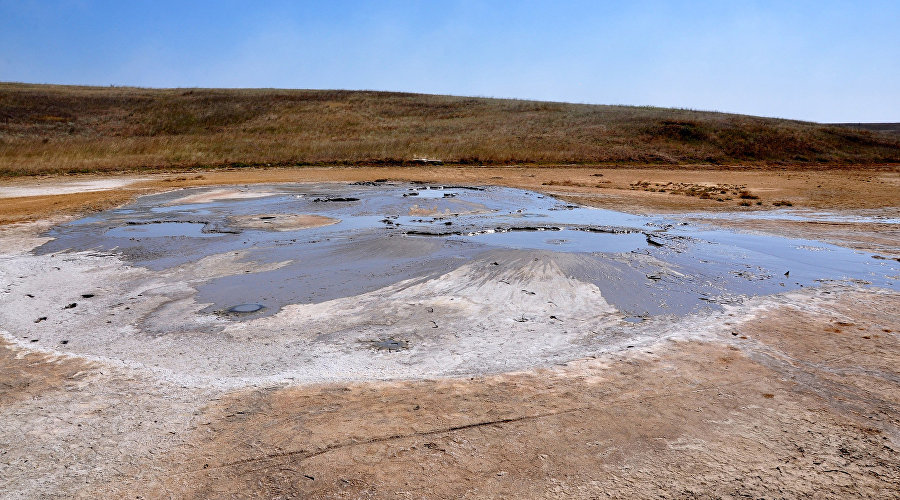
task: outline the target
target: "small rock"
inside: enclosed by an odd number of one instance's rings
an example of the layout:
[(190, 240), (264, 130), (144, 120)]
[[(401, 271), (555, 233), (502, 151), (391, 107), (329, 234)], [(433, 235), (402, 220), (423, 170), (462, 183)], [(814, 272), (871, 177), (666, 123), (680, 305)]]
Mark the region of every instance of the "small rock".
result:
[(77, 303), (70, 303), (63, 308), (66, 309), (71, 309), (76, 307), (77, 305)]
[(35, 320), (34, 319), (34, 323), (39, 323), (43, 321), (47, 320), (47, 317), (45, 316), (41, 316), (43, 317), (40, 317)]

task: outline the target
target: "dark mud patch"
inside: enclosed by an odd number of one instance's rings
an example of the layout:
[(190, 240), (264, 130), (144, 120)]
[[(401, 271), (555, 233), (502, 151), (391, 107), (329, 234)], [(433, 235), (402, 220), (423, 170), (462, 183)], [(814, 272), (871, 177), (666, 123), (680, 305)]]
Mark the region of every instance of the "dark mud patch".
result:
[(392, 339), (383, 339), (367, 342), (371, 347), (377, 351), (381, 351), (394, 352), (408, 349), (409, 345), (408, 341)]
[(352, 202), (359, 201), (359, 198), (351, 197), (327, 197), (323, 198), (316, 198), (311, 201), (319, 203), (332, 202)]

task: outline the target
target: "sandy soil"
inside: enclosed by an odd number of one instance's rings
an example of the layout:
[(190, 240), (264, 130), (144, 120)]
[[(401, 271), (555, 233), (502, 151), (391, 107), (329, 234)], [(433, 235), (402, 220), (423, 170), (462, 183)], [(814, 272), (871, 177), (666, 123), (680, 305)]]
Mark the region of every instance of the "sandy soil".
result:
[[(101, 302), (66, 309), (51, 333), (32, 342), (33, 320), (5, 311), (0, 324), (0, 490), (5, 498), (119, 498), (123, 497), (254, 498), (457, 498), (738, 497), (897, 498), (900, 488), (900, 293), (845, 283), (758, 298), (716, 313), (652, 325), (628, 341), (577, 359), (548, 357), (535, 368), (519, 364), (487, 374), (466, 365), (453, 377), (439, 369), (451, 360), (435, 356), (425, 364), (412, 359), (406, 376), (382, 380), (358, 370), (354, 357), (329, 365), (333, 370), (356, 373), (342, 381), (310, 383), (259, 378), (214, 384), (222, 357), (211, 356), (201, 377), (177, 366), (151, 368), (147, 360), (77, 353), (74, 339), (103, 334), (111, 345), (133, 338), (135, 332), (103, 328)], [(173, 174), (92, 193), (54, 194), (0, 200), (0, 220), (10, 224), (0, 230), (3, 299), (30, 300), (28, 296), (9, 297), (21, 278), (10, 264), (25, 265), (27, 251), (43, 241), (37, 234), (50, 223), (81, 212), (119, 204), (139, 194), (187, 186), (323, 180), (360, 181), (383, 178), (475, 184), (497, 184), (541, 190), (597, 206), (638, 211), (685, 212), (770, 208), (773, 201), (789, 200), (795, 207), (896, 217), (897, 171), (753, 172), (573, 169), (371, 169), (360, 168), (204, 172), (202, 176)], [(425, 283), (392, 312), (376, 292), (354, 307), (393, 314), (422, 306), (463, 326), (472, 315), (487, 321), (477, 339), (509, 335), (487, 307), (467, 316), (457, 308), (439, 309), (452, 297), (469, 297), (473, 304), (492, 303), (497, 289), (435, 287)], [(896, 225), (860, 222), (813, 223), (769, 221), (747, 229), (824, 238), (897, 255)], [(65, 279), (46, 267), (43, 290), (60, 295), (103, 289), (111, 298), (120, 293), (110, 276), (146, 272), (123, 267), (99, 254)], [(510, 277), (570, 299), (572, 312), (605, 311), (598, 299), (546, 266), (522, 266)], [(763, 205), (749, 207), (686, 195), (646, 191), (643, 182), (729, 185), (750, 191)], [(122, 296), (116, 314), (140, 316), (148, 308), (167, 303), (177, 313), (181, 288), (148, 288), (147, 297)], [(177, 338), (201, 349), (221, 341), (180, 324), (142, 339), (149, 346)], [(187, 283), (212, 277), (223, 263), (210, 261), (172, 271)], [(350, 304), (317, 313), (320, 321), (354, 322), (360, 313)], [(266, 321), (275, 333), (307, 312), (302, 307)], [(510, 340), (540, 347), (541, 332), (522, 330)], [(446, 283), (471, 283), (467, 269)], [(55, 266), (70, 271), (65, 253)], [(175, 346), (158, 357), (183, 355)], [(490, 359), (503, 359), (503, 352), (485, 352)], [(376, 360), (400, 353), (373, 353)], [(485, 346), (469, 345), (476, 355)]]

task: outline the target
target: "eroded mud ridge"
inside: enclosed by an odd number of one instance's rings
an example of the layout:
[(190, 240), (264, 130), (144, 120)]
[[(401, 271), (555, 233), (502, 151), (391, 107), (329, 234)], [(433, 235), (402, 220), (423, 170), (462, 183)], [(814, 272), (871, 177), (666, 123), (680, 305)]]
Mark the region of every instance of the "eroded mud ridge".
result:
[(749, 298), (833, 282), (899, 289), (900, 262), (822, 243), (716, 230), (697, 224), (576, 206), (532, 192), (496, 187), (422, 185), (376, 182), (358, 184), (314, 184), (183, 190), (142, 198), (130, 205), (58, 226), (45, 235), (51, 239), (28, 254), (6, 257), (1, 270), (9, 286), (1, 300), (0, 321), (18, 343), (145, 366), (186, 383), (237, 385), (256, 382), (385, 379), (508, 371), (651, 343), (664, 335), (673, 318), (698, 325), (720, 321), (723, 306), (739, 305)]

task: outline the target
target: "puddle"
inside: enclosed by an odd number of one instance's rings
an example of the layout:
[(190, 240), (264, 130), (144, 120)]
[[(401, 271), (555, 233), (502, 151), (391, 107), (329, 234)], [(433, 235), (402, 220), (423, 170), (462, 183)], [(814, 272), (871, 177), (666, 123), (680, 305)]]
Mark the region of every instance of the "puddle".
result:
[[(229, 275), (200, 284), (196, 301), (210, 304), (206, 313), (266, 304), (265, 309), (235, 311), (234, 321), (276, 314), (284, 305), (320, 302), (365, 293), (406, 280), (420, 282), (474, 262), (500, 262), (541, 252), (568, 276), (596, 285), (608, 302), (631, 315), (624, 320), (632, 323), (657, 314), (683, 314), (740, 300), (741, 296), (768, 294), (820, 284), (822, 280), (853, 280), (898, 289), (899, 262), (819, 242), (734, 232), (661, 216), (642, 216), (572, 205), (537, 193), (509, 188), (370, 183), (350, 184), (263, 185), (244, 188), (242, 196), (226, 199), (214, 197), (215, 188), (200, 188), (142, 197), (132, 204), (55, 227), (46, 234), (54, 239), (34, 251), (39, 254), (72, 250), (114, 252), (136, 265), (159, 271), (218, 254), (245, 252), (247, 262), (264, 264), (288, 262), (275, 270), (248, 273), (239, 264)], [(191, 203), (172, 203), (183, 198)]]
[(893, 217), (882, 215), (871, 215), (864, 213), (848, 213), (838, 214), (800, 209), (776, 209), (763, 211), (736, 212), (693, 213), (681, 214), (675, 217), (682, 219), (693, 219), (698, 220), (702, 219), (745, 220), (761, 220), (807, 222), (852, 223), (859, 223), (890, 224), (895, 225), (900, 224), (900, 217)]
[(592, 233), (569, 228), (551, 232), (546, 230), (495, 232), (467, 236), (463, 238), (474, 242), (509, 248), (521, 248), (560, 251), (587, 252), (609, 252), (614, 253), (629, 252), (647, 247), (646, 236), (641, 233), (614, 234), (610, 233)]
[(232, 307), (227, 310), (228, 313), (241, 314), (246, 314), (258, 312), (266, 308), (264, 305), (258, 304), (241, 304)]
[(128, 223), (124, 226), (112, 228), (106, 232), (106, 236), (110, 238), (149, 238), (172, 237), (199, 238), (197, 237), (214, 237), (220, 235), (212, 233), (204, 233), (203, 230), (206, 225), (205, 223), (177, 222), (156, 222), (146, 223), (142, 222), (140, 223)]

